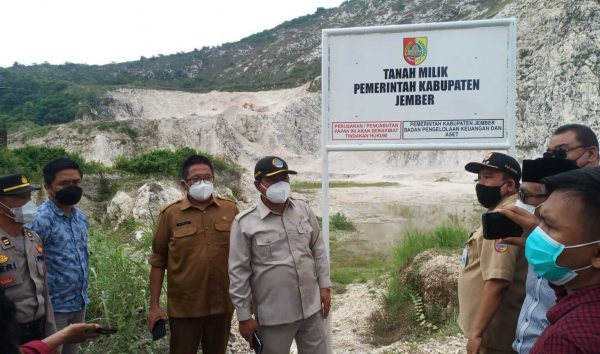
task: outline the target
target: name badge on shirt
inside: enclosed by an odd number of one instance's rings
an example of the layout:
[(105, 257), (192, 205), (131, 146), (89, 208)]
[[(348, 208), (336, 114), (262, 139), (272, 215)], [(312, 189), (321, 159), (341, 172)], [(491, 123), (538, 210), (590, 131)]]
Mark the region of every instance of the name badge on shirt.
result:
[(461, 258), (461, 267), (463, 267), (463, 268), (467, 265), (468, 257), (468, 246), (466, 246), (463, 250), (463, 252)]

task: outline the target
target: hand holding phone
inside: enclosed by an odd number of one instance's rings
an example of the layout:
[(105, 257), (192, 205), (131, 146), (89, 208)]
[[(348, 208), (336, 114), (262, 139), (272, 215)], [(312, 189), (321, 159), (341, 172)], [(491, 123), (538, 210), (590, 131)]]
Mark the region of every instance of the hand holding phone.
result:
[(104, 335), (110, 335), (115, 333), (119, 330), (117, 328), (105, 327), (99, 327), (95, 329), (95, 332)]
[(164, 319), (161, 319), (157, 320), (152, 330), (152, 337), (153, 341), (155, 341), (165, 336), (166, 334), (166, 322)]
[(492, 240), (510, 237), (520, 237), (523, 233), (523, 228), (503, 214), (496, 212), (487, 212), (482, 215), (483, 237), (486, 239)]
[(252, 342), (253, 349), (256, 354), (261, 354), (263, 346), (262, 341), (259, 335), (255, 330), (253, 333), (253, 344)]

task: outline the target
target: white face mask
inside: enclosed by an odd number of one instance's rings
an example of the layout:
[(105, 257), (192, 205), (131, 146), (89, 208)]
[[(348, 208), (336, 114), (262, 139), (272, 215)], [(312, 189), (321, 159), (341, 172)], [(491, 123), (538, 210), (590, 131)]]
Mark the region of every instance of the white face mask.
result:
[(532, 214), (534, 213), (536, 208), (534, 206), (527, 204), (523, 203), (521, 200), (517, 200), (515, 204), (516, 206), (525, 210)]
[(284, 181), (280, 181), (268, 187), (266, 191), (266, 198), (270, 201), (277, 204), (281, 204), (286, 202), (289, 196), (290, 192), (290, 184)]
[(214, 190), (212, 183), (204, 181), (200, 181), (191, 185), (189, 189), (188, 194), (194, 199), (198, 201), (205, 201), (209, 199), (212, 195)]
[(2, 204), (10, 210), (14, 215), (14, 217), (4, 214), (11, 218), (16, 222), (21, 224), (25, 224), (29, 223), (33, 221), (35, 217), (37, 208), (36, 204), (30, 199), (27, 203), (20, 207), (14, 208), (9, 208), (6, 205)]

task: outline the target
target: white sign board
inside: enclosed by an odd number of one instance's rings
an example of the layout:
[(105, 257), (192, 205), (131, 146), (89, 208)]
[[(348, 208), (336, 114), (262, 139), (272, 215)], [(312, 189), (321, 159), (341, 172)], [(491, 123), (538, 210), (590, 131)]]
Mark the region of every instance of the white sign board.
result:
[(515, 133), (516, 55), (516, 23), (513, 19), (443, 23), (323, 30), (322, 88), (323, 102), (323, 135), (327, 150), (356, 150), (358, 146), (365, 150), (418, 149), (483, 149), (488, 148), (507, 149), (514, 144)]

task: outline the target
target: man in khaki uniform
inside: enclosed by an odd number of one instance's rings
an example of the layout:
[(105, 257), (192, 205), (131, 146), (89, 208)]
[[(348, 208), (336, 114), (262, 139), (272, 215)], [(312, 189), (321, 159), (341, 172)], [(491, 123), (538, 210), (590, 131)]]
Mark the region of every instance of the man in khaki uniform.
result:
[[(458, 282), (459, 308), (459, 324), (468, 340), (467, 345), (467, 353), (514, 353), (511, 346), (514, 336), (521, 305), (523, 302), (525, 290), (524, 286), (527, 273), (527, 264), (522, 249), (496, 240), (487, 240), (483, 238), (481, 226), (469, 238), (463, 253)], [(476, 189), (478, 200), (485, 207), (491, 210), (516, 202), (521, 170), (518, 162), (510, 156), (499, 153), (491, 153), (480, 163), (471, 162), (464, 167), (467, 171), (479, 174)]]
[(258, 332), (263, 344), (263, 354), (274, 354), (289, 353), (292, 342), (295, 338), (300, 354), (317, 354), (326, 352), (324, 321), (328, 314), (330, 306), (330, 287), (329, 264), (317, 220), (306, 200), (290, 197), (289, 174), (295, 174), (282, 159), (269, 155), (257, 162), (255, 169), (255, 186), (261, 195), (256, 205), (237, 215), (232, 225), (231, 244), (229, 259), (230, 292), (237, 314), (241, 334), (251, 344), (254, 331)]
[(228, 258), (231, 222), (239, 211), (234, 202), (217, 195), (213, 195), (213, 169), (210, 161), (203, 156), (193, 155), (184, 161), (181, 172), (181, 184), (187, 194), (184, 198), (165, 207), (160, 213), (152, 244), (152, 254), (148, 260), (151, 266), (150, 283), (150, 302), (149, 329), (152, 330), (157, 320), (168, 318), (159, 304), (160, 295), (165, 269), (167, 270), (167, 305), (170, 328), (170, 353), (181, 354), (196, 353), (201, 342), (203, 354), (222, 354), (226, 353), (233, 309), (228, 290)]
[(32, 221), (36, 210), (36, 205), (31, 199), (31, 191), (41, 189), (30, 185), (28, 178), (22, 174), (0, 175), (0, 285), (4, 290), (8, 298), (15, 304), (19, 335), (19, 344), (34, 340), (40, 340), (56, 331), (54, 321), (52, 305), (49, 297), (43, 251), (42, 241), (34, 231), (24, 228), (23, 225)]

